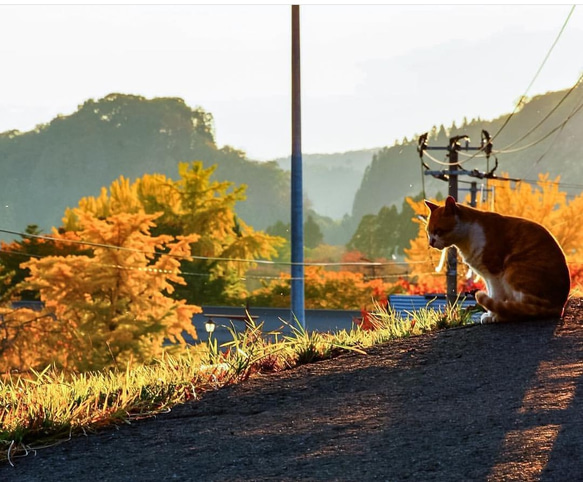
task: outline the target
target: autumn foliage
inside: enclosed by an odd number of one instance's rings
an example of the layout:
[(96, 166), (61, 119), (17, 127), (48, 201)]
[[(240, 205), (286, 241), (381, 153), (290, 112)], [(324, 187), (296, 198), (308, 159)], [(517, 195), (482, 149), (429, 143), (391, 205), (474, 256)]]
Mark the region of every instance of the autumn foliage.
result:
[[(239, 260), (269, 258), (283, 242), (281, 238), (254, 231), (234, 214), (235, 203), (244, 199), (245, 188), (211, 180), (215, 168), (204, 168), (201, 162), (179, 164), (180, 179), (176, 181), (159, 174), (146, 175), (132, 183), (122, 176), (97, 196), (82, 198), (76, 208), (67, 209), (61, 228), (55, 229), (49, 238), (28, 234), (19, 242), (4, 245), (0, 278), (5, 288), (0, 294), (5, 300), (16, 299), (26, 293), (30, 296), (40, 296), (44, 311), (4, 308), (0, 314), (0, 370), (42, 368), (51, 363), (67, 369), (83, 371), (113, 366), (123, 367), (128, 361), (147, 362), (186, 343), (185, 337), (196, 338), (191, 316), (200, 311), (198, 300), (208, 303), (226, 296), (237, 297), (244, 291), (244, 274), (254, 263)], [(18, 264), (17, 255), (25, 262)]]
[[(309, 309), (350, 309), (357, 310), (366, 305), (372, 306), (373, 301), (386, 300), (387, 295), (396, 291), (402, 291), (399, 286), (376, 279), (367, 280), (364, 274), (347, 271), (330, 271), (318, 266), (305, 266), (305, 307)], [(291, 283), (289, 274), (282, 273), (278, 279), (265, 283), (264, 287), (251, 293), (249, 300), (252, 305), (263, 306), (290, 307)]]
[(109, 189), (103, 188), (98, 197), (86, 197), (80, 200), (78, 210), (68, 209), (63, 220), (65, 230), (76, 230), (78, 226), (77, 212), (85, 212), (103, 218), (122, 213), (136, 213), (159, 214), (152, 232), (156, 234), (197, 235), (196, 241), (191, 243), (192, 258), (183, 260), (180, 267), (186, 274), (186, 285), (176, 286), (176, 292), (179, 297), (196, 304), (224, 304), (226, 298), (241, 300), (244, 296), (244, 284), (242, 280), (246, 272), (256, 264), (250, 262), (242, 262), (237, 260), (270, 259), (277, 255), (277, 248), (284, 244), (284, 239), (255, 230), (235, 215), (235, 204), (245, 199), (245, 186), (235, 186), (229, 182), (212, 180), (215, 167), (205, 168), (200, 161), (189, 163), (180, 163), (178, 167), (179, 179), (174, 180), (160, 174), (147, 174), (133, 182), (123, 176), (112, 183)]
[(23, 266), (30, 270), (30, 275), (24, 282), (26, 287), (39, 292), (45, 309), (40, 313), (27, 309), (4, 313), (5, 327), (11, 334), (5, 337), (2, 363), (4, 370), (11, 368), (37, 368), (52, 363), (64, 368), (83, 371), (127, 364), (131, 360), (143, 362), (163, 354), (165, 341), (185, 344), (184, 334), (197, 338), (190, 318), (201, 308), (170, 298), (174, 283), (185, 283), (179, 273), (179, 258), (190, 255), (189, 243), (194, 242), (197, 237), (150, 236), (156, 216), (142, 213), (126, 213), (113, 215), (103, 220), (78, 210), (79, 230), (60, 234), (55, 230), (52, 237), (78, 243), (90, 251), (88, 255), (49, 256), (29, 261)]

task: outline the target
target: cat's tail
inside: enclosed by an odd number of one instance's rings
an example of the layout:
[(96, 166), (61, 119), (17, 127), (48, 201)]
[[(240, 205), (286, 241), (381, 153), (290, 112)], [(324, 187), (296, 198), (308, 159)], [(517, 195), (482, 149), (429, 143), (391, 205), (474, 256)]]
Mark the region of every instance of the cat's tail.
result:
[(485, 291), (478, 291), (475, 296), (477, 302), (489, 311), (495, 314), (498, 321), (515, 321), (527, 319), (544, 319), (559, 318), (562, 316), (563, 306), (557, 306), (546, 300), (531, 296), (525, 297), (523, 301), (498, 301), (493, 299)]

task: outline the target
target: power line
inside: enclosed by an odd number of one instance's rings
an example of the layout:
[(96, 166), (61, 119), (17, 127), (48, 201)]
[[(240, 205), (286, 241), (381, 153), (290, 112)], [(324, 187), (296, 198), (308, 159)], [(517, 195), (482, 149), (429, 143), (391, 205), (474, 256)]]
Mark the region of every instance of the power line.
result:
[(505, 121), (498, 131), (491, 138), (494, 139), (501, 133), (518, 110), (526, 98), (528, 93), (542, 70), (563, 33), (575, 9), (576, 5), (573, 5), (558, 34), (538, 69), (530, 83), (524, 93), (516, 104), (516, 105), (513, 111)]
[(547, 115), (521, 137), (510, 144), (509, 144), (497, 152), (505, 152), (505, 150), (515, 145), (523, 140), (530, 135), (544, 123), (572, 93), (581, 82), (583, 79), (583, 73), (576, 82), (567, 92), (553, 108), (547, 114)]
[[(558, 130), (563, 128), (565, 125), (583, 105), (579, 106), (565, 121), (538, 140), (526, 146), (513, 150), (506, 150), (510, 147), (515, 145), (523, 140), (530, 135), (548, 119), (568, 97), (580, 83), (583, 79), (583, 73), (576, 82), (556, 105), (547, 114), (541, 121), (533, 127), (524, 135), (501, 150), (491, 151), (497, 154), (518, 152), (521, 150), (527, 149), (541, 142)], [(499, 129), (489, 140), (490, 144), (502, 131), (507, 125), (524, 101), (529, 91), (541, 72), (563, 33), (571, 17), (576, 5), (573, 5), (558, 34), (526, 90), (517, 103), (513, 111), (507, 118), (503, 124)], [(454, 164), (462, 165), (477, 157), (489, 157), (480, 155), (481, 149), (471, 155), (463, 153), (460, 148), (458, 154), (468, 157)], [(454, 163), (439, 160), (425, 153), (430, 160), (440, 165), (447, 166), (452, 166)]]
[(155, 250), (151, 251), (145, 251), (139, 249), (80, 240), (67, 239), (35, 234), (24, 233), (10, 230), (0, 229), (0, 232), (30, 238), (38, 239), (55, 242), (60, 242), (98, 248), (117, 250), (127, 252), (150, 255), (164, 256), (168, 256), (179, 259), (186, 260), (218, 261), (221, 262), (242, 262), (256, 264), (287, 264), (291, 265), (293, 263), (278, 262), (266, 260), (220, 257), (215, 257), (191, 255), (179, 255), (171, 253), (167, 253)]
[[(142, 254), (164, 256), (168, 256), (179, 259), (188, 260), (204, 260), (228, 262), (240, 262), (254, 264), (259, 264), (276, 266), (279, 265), (290, 266), (295, 263), (284, 261), (276, 261), (255, 259), (216, 257), (212, 257), (189, 255), (179, 255), (157, 251), (146, 251), (138, 249), (79, 240), (59, 238), (35, 234), (24, 233), (15, 231), (0, 229), (0, 232), (50, 241), (57, 242), (61, 242), (100, 248), (125, 251)], [(405, 265), (410, 263), (397, 261), (379, 262), (307, 262), (301, 263), (305, 266), (326, 267), (339, 267), (343, 266), (364, 267), (376, 267)], [(5, 250), (0, 252), (0, 254), (6, 254), (17, 253), (21, 255), (30, 255), (22, 251), (10, 250)], [(35, 255), (31, 255), (39, 258), (51, 256), (53, 255)]]
[(536, 145), (543, 141), (552, 135), (552, 134), (561, 129), (583, 108), (583, 102), (574, 109), (574, 110), (565, 120), (548, 132), (543, 136), (535, 141), (527, 145), (523, 146), (519, 148), (508, 150), (494, 151), (495, 153), (500, 154), (504, 153), (505, 154), (518, 152), (527, 149)]
[[(199, 273), (187, 271), (162, 269), (149, 266), (127, 266), (99, 263), (98, 266), (105, 269), (114, 269), (122, 271), (134, 271), (147, 272), (160, 275), (165, 274), (174, 274), (186, 277), (205, 277), (209, 278), (214, 275), (210, 273)], [(414, 264), (426, 264), (428, 260), (424, 261), (399, 262), (387, 263), (308, 263), (308, 265), (322, 267), (326, 267), (348, 265), (355, 267), (376, 267), (402, 265), (408, 266)], [(284, 275), (275, 276), (247, 274), (239, 277), (239, 280), (253, 279), (264, 280), (279, 280), (286, 281), (294, 279), (294, 277)], [(397, 279), (410, 274), (408, 271), (402, 273), (388, 274), (372, 276), (363, 273), (363, 277), (371, 279)], [(26, 253), (12, 250), (2, 252), (3, 254), (8, 255), (33, 256), (37, 258), (45, 258), (53, 255), (33, 255)], [(310, 277), (305, 276), (301, 279), (310, 280)]]
[[(583, 107), (583, 102), (579, 105), (559, 124), (540, 138), (527, 145), (512, 150), (507, 149), (517, 144), (529, 136), (539, 128), (560, 106), (579, 85), (583, 80), (583, 73), (576, 82), (551, 110), (534, 126), (522, 136), (518, 139), (512, 142), (502, 149), (490, 151), (495, 154), (505, 154), (518, 152), (525, 150), (534, 146), (545, 140), (557, 131), (562, 130), (565, 126)], [(456, 163), (445, 161), (441, 161), (424, 151), (422, 153), (435, 163), (443, 166), (462, 165), (475, 158), (488, 158), (488, 155), (479, 154), (484, 150), (480, 149), (472, 155), (463, 152), (461, 147), (457, 154), (467, 158)], [(496, 135), (500, 134), (501, 128)]]
[[(549, 143), (546, 149), (532, 165), (530, 171), (532, 172), (540, 162), (551, 150), (559, 138), (566, 124), (565, 122), (561, 127), (556, 133), (553, 138)], [(575, 86), (566, 94), (568, 95), (574, 90)], [(571, 114), (574, 114), (577, 108), (573, 108)], [(582, 74), (578, 82), (580, 82), (583, 77)]]
[(441, 161), (427, 153), (428, 152), (424, 152), (424, 155), (428, 158), (435, 163), (443, 166), (462, 165), (466, 163), (475, 157), (477, 155), (467, 155), (470, 157), (466, 159), (456, 163), (452, 163), (447, 161)]

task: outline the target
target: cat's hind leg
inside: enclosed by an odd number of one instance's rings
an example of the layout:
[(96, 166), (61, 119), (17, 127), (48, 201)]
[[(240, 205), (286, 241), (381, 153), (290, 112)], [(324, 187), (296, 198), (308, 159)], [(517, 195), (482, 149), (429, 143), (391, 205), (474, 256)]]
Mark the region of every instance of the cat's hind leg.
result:
[(481, 323), (508, 321), (517, 321), (527, 319), (556, 318), (560, 317), (561, 310), (560, 307), (551, 305), (548, 301), (532, 296), (520, 294), (511, 298), (501, 299), (495, 299), (491, 297), (483, 291), (478, 291), (475, 296), (478, 303), (489, 311), (481, 317)]
[(484, 313), (483, 313), (480, 318), (480, 322), (481, 324), (492, 323), (496, 322), (496, 316), (493, 312), (488, 311)]
[(498, 321), (496, 315), (493, 310), (494, 306), (494, 300), (484, 291), (478, 291), (475, 295), (476, 300), (481, 306), (487, 310), (486, 312), (481, 315), (480, 319), (480, 323), (490, 323)]

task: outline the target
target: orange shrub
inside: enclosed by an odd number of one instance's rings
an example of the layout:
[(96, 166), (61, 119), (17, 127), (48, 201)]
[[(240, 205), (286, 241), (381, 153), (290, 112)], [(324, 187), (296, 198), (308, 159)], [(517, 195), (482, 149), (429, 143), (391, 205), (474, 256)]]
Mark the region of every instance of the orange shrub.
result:
[[(359, 309), (364, 306), (372, 305), (373, 299), (383, 303), (388, 294), (400, 288), (394, 284), (386, 283), (379, 279), (366, 281), (363, 274), (346, 271), (335, 272), (326, 270), (322, 267), (316, 266), (306, 266), (305, 271), (305, 307), (313, 309)], [(281, 273), (279, 279), (267, 283), (261, 288), (251, 293), (249, 299), (250, 304), (258, 306), (290, 307), (291, 283), (289, 274)]]

